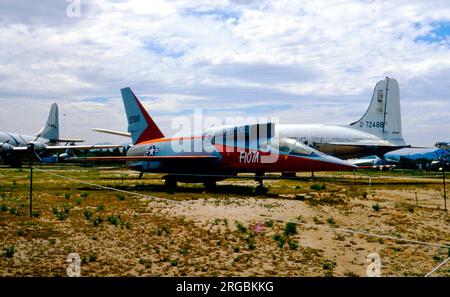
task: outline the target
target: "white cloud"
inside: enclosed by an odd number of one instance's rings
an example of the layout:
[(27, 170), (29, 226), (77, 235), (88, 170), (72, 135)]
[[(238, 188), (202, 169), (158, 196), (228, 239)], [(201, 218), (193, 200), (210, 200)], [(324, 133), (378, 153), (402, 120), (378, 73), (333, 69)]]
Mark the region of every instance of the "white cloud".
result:
[[(348, 106), (360, 106), (362, 114), (369, 102), (374, 83), (388, 75), (399, 80), (402, 102), (404, 135), (412, 144), (429, 145), (438, 138), (448, 138), (448, 127), (431, 119), (438, 114), (442, 119), (449, 118), (450, 56), (449, 38), (433, 43), (416, 40), (431, 33), (437, 24), (450, 21), (450, 4), (446, 1), (434, 1), (432, 5), (422, 1), (359, 1), (347, 0), (332, 4), (326, 1), (130, 1), (82, 0), (82, 18), (67, 18), (66, 13), (67, 2), (63, 0), (26, 3), (5, 0), (0, 21), (0, 99), (3, 107), (0, 116), (2, 130), (34, 130), (43, 121), (31, 116), (29, 110), (11, 113), (7, 110), (22, 110), (24, 102), (35, 102), (33, 113), (47, 115), (45, 102), (58, 101), (62, 110), (72, 115), (64, 119), (71, 134), (96, 142), (96, 137), (109, 138), (88, 132), (91, 126), (126, 130), (118, 89), (130, 85), (140, 97), (151, 98), (144, 103), (155, 115), (157, 120), (167, 123), (171, 112), (193, 108), (240, 109), (256, 106), (288, 104), (292, 107), (281, 112), (282, 117), (297, 122), (323, 122), (332, 124), (352, 121), (356, 111)], [(88, 100), (97, 97), (114, 98), (101, 104)], [(427, 104), (431, 98), (434, 104)]]

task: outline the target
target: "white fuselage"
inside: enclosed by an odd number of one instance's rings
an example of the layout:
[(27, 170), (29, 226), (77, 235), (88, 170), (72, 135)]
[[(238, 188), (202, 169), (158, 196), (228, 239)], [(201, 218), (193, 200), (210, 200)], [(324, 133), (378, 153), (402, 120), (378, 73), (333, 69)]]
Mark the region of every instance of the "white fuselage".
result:
[(275, 133), (281, 137), (294, 138), (323, 152), (323, 153), (343, 158), (355, 158), (372, 154), (381, 155), (389, 151), (395, 150), (399, 147), (405, 147), (404, 141), (399, 141), (385, 140), (372, 134), (351, 128), (343, 126), (316, 124), (280, 124), (275, 126)]
[(47, 144), (51, 141), (49, 139), (41, 138), (36, 139), (36, 136), (19, 134), (14, 133), (0, 132), (0, 145), (6, 143), (12, 146), (17, 147), (26, 147), (28, 143), (33, 142), (39, 143), (42, 144)]

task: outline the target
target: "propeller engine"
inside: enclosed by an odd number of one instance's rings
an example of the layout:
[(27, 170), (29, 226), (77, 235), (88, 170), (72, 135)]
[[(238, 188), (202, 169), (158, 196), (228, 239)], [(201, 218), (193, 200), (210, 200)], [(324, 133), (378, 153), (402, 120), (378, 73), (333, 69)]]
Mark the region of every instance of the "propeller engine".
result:
[(14, 150), (14, 146), (13, 146), (7, 142), (0, 144), (0, 157), (4, 164), (11, 165), (9, 166), (16, 167), (21, 167), (22, 163), (21, 160), (17, 154)]

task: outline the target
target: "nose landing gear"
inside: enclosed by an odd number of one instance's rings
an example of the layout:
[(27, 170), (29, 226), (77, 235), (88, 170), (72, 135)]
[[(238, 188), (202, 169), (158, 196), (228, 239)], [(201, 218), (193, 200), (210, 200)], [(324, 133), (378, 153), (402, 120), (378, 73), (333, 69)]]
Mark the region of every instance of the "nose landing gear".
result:
[(255, 181), (257, 181), (259, 183), (255, 190), (255, 194), (258, 195), (263, 195), (267, 194), (268, 190), (265, 186), (264, 188), (263, 179), (264, 173), (256, 173), (255, 176)]

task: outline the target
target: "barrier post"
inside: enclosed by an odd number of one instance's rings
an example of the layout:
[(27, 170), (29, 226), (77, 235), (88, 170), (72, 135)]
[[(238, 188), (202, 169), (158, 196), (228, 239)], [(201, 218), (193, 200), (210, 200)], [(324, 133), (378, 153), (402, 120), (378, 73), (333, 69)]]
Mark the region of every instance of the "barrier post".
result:
[(30, 201), (29, 206), (29, 214), (32, 219), (32, 200), (33, 182), (33, 168), (34, 150), (34, 143), (29, 143), (27, 146), (27, 148), (29, 152), (29, 160), (30, 174), (30, 178), (29, 197)]

